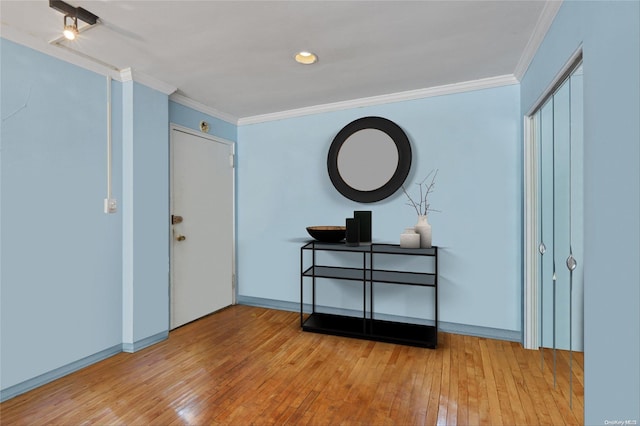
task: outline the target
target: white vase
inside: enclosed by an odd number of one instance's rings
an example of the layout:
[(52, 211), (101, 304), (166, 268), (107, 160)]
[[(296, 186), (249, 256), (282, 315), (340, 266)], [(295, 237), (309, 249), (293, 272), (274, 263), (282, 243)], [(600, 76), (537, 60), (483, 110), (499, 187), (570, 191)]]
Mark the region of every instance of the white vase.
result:
[(414, 228), (416, 233), (420, 234), (420, 248), (432, 248), (432, 231), (431, 226), (428, 222), (427, 216), (425, 215), (418, 216), (418, 221)]
[(406, 228), (404, 232), (400, 236), (400, 248), (420, 248), (420, 235), (416, 233), (414, 228)]

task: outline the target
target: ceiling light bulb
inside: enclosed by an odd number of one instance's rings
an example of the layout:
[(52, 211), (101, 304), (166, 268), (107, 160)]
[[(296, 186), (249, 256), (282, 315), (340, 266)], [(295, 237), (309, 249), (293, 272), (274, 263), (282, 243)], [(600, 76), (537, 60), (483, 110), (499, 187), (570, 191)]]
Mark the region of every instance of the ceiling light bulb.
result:
[(74, 40), (76, 36), (77, 32), (77, 29), (71, 25), (67, 26), (65, 26), (63, 33), (64, 37), (69, 40)]
[[(63, 34), (66, 39), (70, 40), (74, 40), (78, 34), (77, 18), (69, 15), (64, 15), (64, 27)], [(71, 20), (70, 24), (67, 23), (67, 19)]]
[(298, 63), (307, 65), (315, 63), (318, 59), (316, 55), (310, 52), (306, 51), (300, 51), (295, 55), (295, 59)]

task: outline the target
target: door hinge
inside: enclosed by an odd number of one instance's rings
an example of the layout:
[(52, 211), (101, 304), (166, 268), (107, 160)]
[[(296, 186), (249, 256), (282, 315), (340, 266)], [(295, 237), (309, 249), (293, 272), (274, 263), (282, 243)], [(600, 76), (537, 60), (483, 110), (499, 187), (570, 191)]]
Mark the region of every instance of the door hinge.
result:
[(229, 157), (229, 159), (230, 167), (233, 168), (235, 167), (234, 160), (234, 154), (230, 154)]

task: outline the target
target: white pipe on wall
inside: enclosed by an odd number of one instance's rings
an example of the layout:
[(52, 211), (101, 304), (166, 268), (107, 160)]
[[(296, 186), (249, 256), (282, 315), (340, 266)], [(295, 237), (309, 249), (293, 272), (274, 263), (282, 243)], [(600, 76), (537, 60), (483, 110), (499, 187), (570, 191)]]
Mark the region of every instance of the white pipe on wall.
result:
[(112, 127), (111, 94), (111, 83), (112, 81), (111, 76), (107, 76), (107, 196), (109, 199), (112, 198), (112, 137), (111, 133)]
[(104, 201), (104, 211), (108, 214), (117, 212), (117, 205), (116, 201), (113, 197), (112, 186), (112, 119), (111, 96), (111, 87), (112, 79), (110, 75), (107, 75), (106, 79), (107, 83), (107, 197)]

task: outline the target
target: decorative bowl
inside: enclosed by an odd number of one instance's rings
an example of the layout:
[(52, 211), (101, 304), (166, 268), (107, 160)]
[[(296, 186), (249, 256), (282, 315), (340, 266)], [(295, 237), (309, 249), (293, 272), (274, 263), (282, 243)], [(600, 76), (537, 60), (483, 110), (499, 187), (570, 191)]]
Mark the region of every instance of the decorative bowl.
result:
[(315, 239), (322, 242), (340, 242), (345, 238), (346, 230), (346, 226), (312, 226), (306, 228), (308, 233)]

